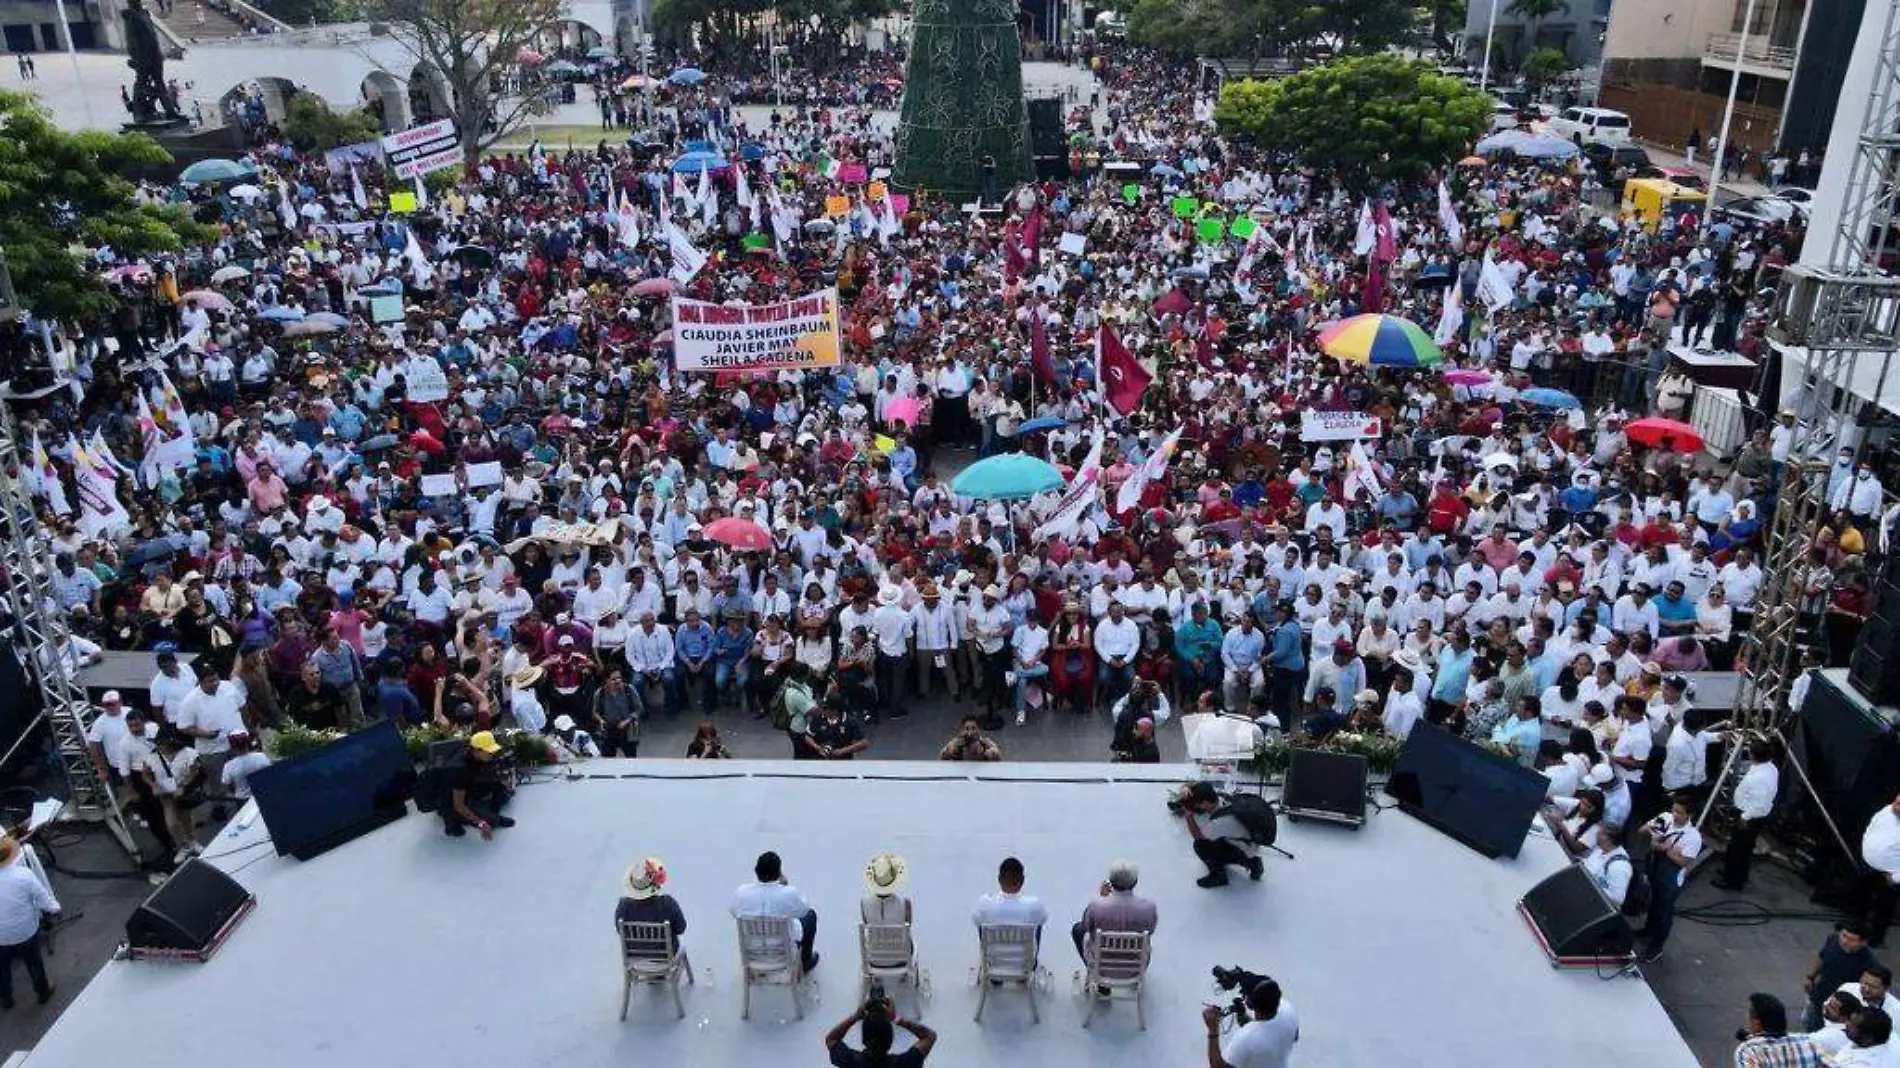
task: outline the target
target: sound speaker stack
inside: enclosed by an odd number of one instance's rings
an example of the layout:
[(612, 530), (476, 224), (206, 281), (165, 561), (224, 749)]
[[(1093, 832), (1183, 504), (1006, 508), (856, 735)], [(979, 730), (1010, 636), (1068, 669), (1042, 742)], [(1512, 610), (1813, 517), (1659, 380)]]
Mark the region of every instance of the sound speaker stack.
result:
[(1280, 804), (1291, 820), (1310, 818), (1346, 824), (1358, 829), (1366, 823), (1368, 764), (1363, 755), (1296, 748), (1292, 750)]
[(1592, 878), (1579, 865), (1570, 864), (1533, 887), (1518, 903), (1518, 911), (1554, 968), (1593, 968), (1628, 964), (1633, 956), (1633, 930), (1617, 908), (1601, 892)]
[(141, 904), (127, 921), (127, 940), (132, 958), (207, 962), (257, 903), (255, 897), (218, 868), (195, 857), (177, 869), (172, 876)]
[(1030, 144), (1034, 173), (1039, 180), (1065, 180), (1070, 179), (1069, 148), (1065, 134), (1061, 100), (1054, 98), (1035, 98), (1026, 100), (1029, 122)]
[(1878, 704), (1894, 702), (1900, 695), (1900, 572), (1890, 560), (1874, 582), (1874, 606), (1866, 619), (1849, 662), (1848, 682), (1863, 695)]

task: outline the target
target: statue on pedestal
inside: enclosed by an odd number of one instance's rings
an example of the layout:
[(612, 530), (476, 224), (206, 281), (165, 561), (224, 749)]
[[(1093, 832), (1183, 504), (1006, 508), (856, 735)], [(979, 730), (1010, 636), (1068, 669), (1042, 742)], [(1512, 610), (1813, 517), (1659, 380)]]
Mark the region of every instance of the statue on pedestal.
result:
[(131, 110), (135, 124), (148, 124), (158, 121), (161, 107), (166, 119), (181, 123), (184, 119), (163, 80), (164, 55), (159, 35), (141, 0), (126, 0), (123, 22), (129, 65), (135, 74), (131, 96)]

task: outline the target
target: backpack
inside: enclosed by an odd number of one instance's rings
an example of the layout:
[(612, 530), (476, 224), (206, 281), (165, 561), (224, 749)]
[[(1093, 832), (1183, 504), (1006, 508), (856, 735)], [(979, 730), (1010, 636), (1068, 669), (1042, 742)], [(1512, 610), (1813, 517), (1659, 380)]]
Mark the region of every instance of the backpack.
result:
[(794, 717), (785, 700), (792, 683), (788, 681), (780, 685), (768, 702), (773, 728), (780, 731), (790, 731), (794, 724)]
[(1619, 860), (1631, 867), (1631, 875), (1620, 910), (1621, 914), (1627, 917), (1641, 916), (1648, 911), (1652, 895), (1652, 889), (1647, 875), (1643, 869), (1637, 866), (1626, 856), (1613, 858), (1612, 862)]
[(1259, 845), (1272, 846), (1277, 838), (1277, 815), (1271, 804), (1258, 794), (1236, 793), (1227, 798), (1226, 813), (1232, 816), (1247, 829), (1250, 841)]

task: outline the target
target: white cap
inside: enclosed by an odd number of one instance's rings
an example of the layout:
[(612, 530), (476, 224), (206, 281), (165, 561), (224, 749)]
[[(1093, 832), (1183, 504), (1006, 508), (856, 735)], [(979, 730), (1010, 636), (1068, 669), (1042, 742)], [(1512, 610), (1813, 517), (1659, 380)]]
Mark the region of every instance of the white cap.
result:
[(116, 704), (121, 703), (122, 699), (118, 690), (109, 690), (102, 695), (101, 700), (103, 704)]

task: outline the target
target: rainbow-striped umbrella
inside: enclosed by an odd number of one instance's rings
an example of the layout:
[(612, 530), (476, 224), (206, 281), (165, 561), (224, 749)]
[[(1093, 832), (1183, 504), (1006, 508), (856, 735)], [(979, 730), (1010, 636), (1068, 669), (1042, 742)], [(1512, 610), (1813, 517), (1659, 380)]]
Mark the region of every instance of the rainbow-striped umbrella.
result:
[(1328, 354), (1345, 361), (1395, 367), (1433, 367), (1442, 362), (1444, 357), (1430, 335), (1414, 323), (1399, 317), (1380, 314), (1363, 314), (1335, 323), (1321, 331), (1319, 338), (1322, 349)]

